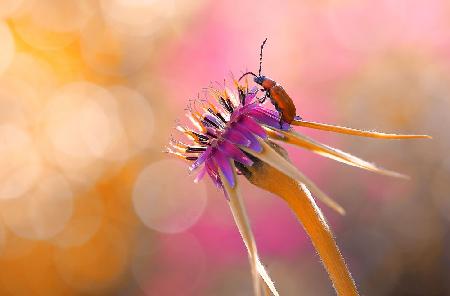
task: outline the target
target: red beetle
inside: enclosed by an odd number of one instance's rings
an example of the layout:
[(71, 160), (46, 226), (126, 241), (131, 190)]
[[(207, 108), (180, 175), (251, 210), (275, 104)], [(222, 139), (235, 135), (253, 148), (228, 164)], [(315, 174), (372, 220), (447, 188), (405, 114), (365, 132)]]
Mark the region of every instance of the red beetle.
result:
[(282, 126), (282, 122), (285, 122), (289, 124), (295, 119), (296, 115), (296, 108), (292, 100), (280, 84), (269, 78), (261, 75), (262, 60), (262, 54), (263, 48), (267, 40), (267, 37), (261, 45), (259, 75), (257, 75), (252, 72), (248, 72), (243, 74), (239, 79), (240, 80), (247, 75), (254, 75), (254, 82), (262, 86), (266, 94), (260, 101), (262, 103), (265, 101), (266, 97), (269, 97), (272, 103), (280, 114), (280, 127)]

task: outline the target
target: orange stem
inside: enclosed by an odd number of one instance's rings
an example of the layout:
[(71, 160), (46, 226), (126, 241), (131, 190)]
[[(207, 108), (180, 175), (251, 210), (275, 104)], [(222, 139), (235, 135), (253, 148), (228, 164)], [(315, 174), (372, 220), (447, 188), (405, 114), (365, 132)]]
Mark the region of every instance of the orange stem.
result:
[(321, 212), (305, 186), (289, 177), (265, 163), (259, 162), (248, 168), (250, 174), (246, 175), (250, 182), (281, 197), (289, 206), (294, 212), (306, 231), (319, 255), (338, 295), (359, 295), (356, 286), (341, 254), (334, 240), (332, 233), (325, 220)]
[(303, 194), (292, 194), (281, 196), (288, 204), (302, 224), (305, 230), (308, 234), (324, 265), (333, 283), (333, 285), (338, 295), (358, 295), (356, 286), (342, 256), (334, 240), (332, 233), (321, 214), (306, 188), (302, 188)]
[(351, 128), (333, 125), (315, 122), (302, 120), (295, 120), (290, 124), (294, 125), (299, 126), (321, 130), (357, 136), (374, 138), (387, 139), (407, 139), (426, 138), (430, 139), (433, 137), (426, 135), (414, 135), (392, 134), (372, 131), (368, 131)]

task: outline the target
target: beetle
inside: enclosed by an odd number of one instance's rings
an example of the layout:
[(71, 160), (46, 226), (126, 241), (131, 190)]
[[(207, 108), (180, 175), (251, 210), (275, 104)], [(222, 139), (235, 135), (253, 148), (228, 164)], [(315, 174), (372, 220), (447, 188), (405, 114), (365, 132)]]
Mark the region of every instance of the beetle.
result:
[(260, 98), (260, 103), (263, 103), (267, 97), (270, 98), (271, 102), (279, 113), (280, 115), (280, 127), (282, 127), (282, 123), (285, 122), (289, 124), (296, 118), (296, 109), (295, 105), (292, 100), (286, 92), (282, 86), (272, 79), (265, 76), (261, 75), (262, 65), (262, 55), (264, 46), (267, 41), (267, 37), (263, 42), (261, 46), (260, 53), (260, 63), (258, 75), (257, 75), (252, 72), (247, 72), (242, 75), (239, 79), (239, 81), (244, 77), (248, 75), (254, 76), (254, 82), (263, 87), (262, 91), (265, 91), (265, 95), (261, 100)]

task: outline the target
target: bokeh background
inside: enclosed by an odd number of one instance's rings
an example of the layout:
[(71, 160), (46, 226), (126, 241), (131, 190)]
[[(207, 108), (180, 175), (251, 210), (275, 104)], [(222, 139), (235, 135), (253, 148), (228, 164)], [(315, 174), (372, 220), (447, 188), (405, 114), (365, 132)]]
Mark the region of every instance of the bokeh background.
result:
[[(450, 2), (443, 0), (226, 1), (146, 0), (0, 0), (0, 295), (252, 295), (247, 255), (222, 194), (207, 181), (194, 185), (185, 164), (162, 153), (177, 120), (185, 122), (184, 109), (190, 100), (203, 95), (203, 88), (248, 70), (257, 70), (260, 44), (268, 36), (262, 71), (282, 84), (295, 101), (299, 113), (306, 119), (386, 132), (431, 134), (434, 140), (372, 140), (299, 129), (308, 135), (385, 167), (411, 175), (411, 181), (391, 179), (332, 162), (298, 149), (288, 148), (293, 162), (347, 209), (346, 217), (324, 209), (362, 295), (450, 295), (450, 114)], [(251, 186), (243, 179), (241, 183), (261, 256), (282, 295), (333, 295), (332, 286), (307, 236), (285, 204), (276, 197)]]

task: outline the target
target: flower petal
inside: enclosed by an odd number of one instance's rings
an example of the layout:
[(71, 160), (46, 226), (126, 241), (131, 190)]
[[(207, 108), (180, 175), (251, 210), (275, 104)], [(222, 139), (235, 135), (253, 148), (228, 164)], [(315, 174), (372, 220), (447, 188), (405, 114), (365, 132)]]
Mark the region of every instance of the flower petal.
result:
[(216, 187), (221, 188), (222, 188), (222, 183), (218, 172), (218, 168), (217, 164), (212, 160), (214, 159), (208, 159), (205, 164), (205, 166), (209, 175)]
[(239, 121), (241, 116), (251, 111), (259, 106), (259, 103), (257, 102), (249, 104), (248, 104), (244, 106), (239, 108), (240, 109), (235, 110), (231, 116), (230, 121)]
[(255, 110), (251, 110), (248, 114), (248, 116), (250, 116), (254, 119), (258, 121), (259, 123), (267, 125), (274, 127), (279, 127), (279, 118), (276, 117), (271, 115), (272, 114), (267, 114), (259, 109), (253, 109)]
[(258, 90), (259, 90), (257, 86), (253, 86), (255, 87), (251, 87), (253, 88), (249, 90), (249, 92), (246, 97), (246, 102), (248, 102), (248, 103), (252, 102), (258, 92)]
[(206, 151), (200, 154), (198, 158), (189, 168), (189, 169), (191, 172), (195, 170), (209, 158), (210, 158), (214, 151), (213, 150), (211, 147), (208, 147)]
[(239, 123), (235, 123), (232, 128), (236, 129), (237, 131), (243, 135), (250, 141), (250, 145), (248, 146), (247, 147), (257, 152), (261, 152), (262, 150), (262, 148), (258, 140), (257, 140), (255, 135), (248, 130), (245, 126)]
[(218, 148), (224, 153), (235, 160), (245, 165), (251, 166), (253, 163), (242, 151), (231, 143), (225, 140), (220, 144)]
[(251, 141), (238, 131), (236, 129), (230, 128), (224, 136), (224, 138), (233, 143), (244, 146), (249, 147), (251, 143)]
[[(278, 113), (278, 112), (271, 110), (265, 108), (260, 106), (260, 107), (254, 109), (249, 112), (248, 115), (259, 122), (259, 123), (267, 125), (275, 128), (280, 129), (280, 117)], [(290, 126), (287, 122), (282, 122), (281, 129), (283, 130), (287, 130), (291, 127)]]
[(248, 116), (242, 116), (242, 117), (239, 122), (241, 124), (245, 126), (245, 128), (246, 128), (253, 133), (264, 139), (267, 138), (267, 135), (263, 128), (262, 128), (260, 124), (258, 124), (255, 120)]
[(220, 169), (219, 172), (222, 172), (225, 177), (227, 182), (229, 183), (232, 188), (235, 186), (235, 173), (232, 168), (231, 164), (231, 160), (226, 154), (221, 151), (217, 151), (214, 156), (214, 160)]
[(198, 183), (202, 178), (203, 180), (203, 178), (207, 171), (207, 168), (205, 167), (201, 169), (200, 172), (199, 172), (194, 180), (194, 183)]

